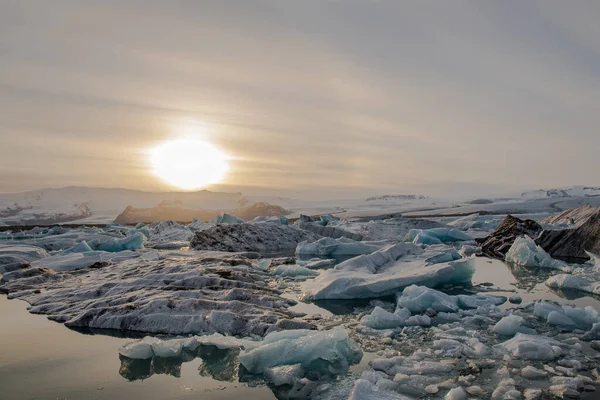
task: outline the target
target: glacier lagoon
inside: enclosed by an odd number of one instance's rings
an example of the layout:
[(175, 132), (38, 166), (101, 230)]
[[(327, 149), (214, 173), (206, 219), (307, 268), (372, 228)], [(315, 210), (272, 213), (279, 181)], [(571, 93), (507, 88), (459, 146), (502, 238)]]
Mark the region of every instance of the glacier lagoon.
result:
[[(238, 355), (228, 350), (211, 349), (204, 352), (203, 358), (186, 356), (151, 360), (130, 360), (119, 356), (118, 348), (144, 335), (133, 335), (127, 338), (114, 336), (115, 331), (77, 331), (48, 320), (44, 316), (27, 313), (25, 302), (0, 296), (0, 314), (4, 317), (0, 330), (0, 377), (2, 398), (8, 400), (28, 398), (45, 399), (65, 398), (70, 399), (123, 399), (136, 398), (159, 399), (185, 399), (189, 398), (230, 399), (243, 397), (249, 399), (266, 399), (285, 398), (285, 393), (278, 393), (276, 388), (267, 386), (264, 381), (249, 379), (247, 383), (239, 374)], [(473, 285), (493, 283), (495, 288), (514, 290), (515, 293), (493, 290), (486, 294), (510, 295), (518, 294), (524, 302), (541, 299), (574, 304), (580, 307), (593, 306), (600, 310), (600, 299), (576, 292), (558, 294), (544, 285), (544, 276), (532, 277), (531, 273), (509, 267), (503, 261), (477, 258)], [(300, 302), (292, 308), (297, 311), (328, 318), (355, 316), (355, 311), (369, 309), (370, 300)], [(373, 352), (366, 352), (361, 363), (352, 367), (344, 380), (345, 393), (349, 392), (351, 382), (357, 379), (377, 354)], [(467, 293), (462, 289), (453, 288), (450, 293)], [(593, 399), (594, 393), (589, 393), (581, 398)], [(502, 307), (513, 306), (507, 302)]]

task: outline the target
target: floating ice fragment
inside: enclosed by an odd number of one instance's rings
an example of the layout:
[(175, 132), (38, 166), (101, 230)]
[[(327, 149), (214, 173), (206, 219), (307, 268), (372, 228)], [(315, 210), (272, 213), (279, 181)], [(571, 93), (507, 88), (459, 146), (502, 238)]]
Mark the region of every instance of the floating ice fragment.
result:
[(279, 265), (274, 272), (275, 275), (283, 277), (310, 277), (319, 275), (319, 272), (301, 266), (295, 265)]
[(96, 250), (111, 252), (119, 252), (127, 250), (138, 250), (144, 248), (143, 241), (144, 237), (142, 233), (136, 233), (134, 235), (120, 239), (115, 238), (111, 240), (104, 241), (100, 241), (96, 239), (93, 240), (88, 243), (90, 247)]
[(412, 243), (400, 243), (395, 245), (385, 247), (371, 254), (359, 256), (338, 264), (334, 269), (327, 270), (314, 280), (305, 284), (304, 298), (317, 300), (322, 299), (340, 299), (373, 298), (394, 294), (403, 288), (415, 284), (420, 284), (433, 287), (449, 283), (461, 283), (470, 282), (474, 269), (471, 258), (430, 265), (423, 260), (441, 253), (438, 249), (428, 249), (427, 252)]
[(556, 269), (569, 272), (571, 269), (565, 262), (554, 259), (539, 246), (528, 236), (523, 236), (515, 239), (512, 245), (506, 254), (505, 261), (521, 266), (526, 267)]
[(267, 369), (279, 366), (301, 364), (305, 371), (339, 373), (347, 371), (350, 365), (359, 362), (362, 357), (362, 352), (356, 343), (350, 339), (344, 328), (338, 327), (328, 331), (321, 332), (304, 330), (298, 331), (287, 331), (272, 333), (266, 336), (264, 340), (255, 348), (240, 355), (240, 362), (250, 373), (257, 374), (264, 373)]
[(524, 320), (522, 317), (515, 315), (510, 315), (502, 318), (492, 329), (492, 331), (500, 335), (505, 336), (513, 336), (518, 333), (536, 334), (536, 330), (523, 326)]
[(560, 347), (561, 343), (553, 339), (537, 335), (532, 335), (520, 333), (517, 333), (515, 337), (497, 345), (496, 347), (503, 350), (507, 353), (516, 358), (528, 360), (532, 360), (547, 361), (555, 359), (560, 356), (562, 352)]
[(450, 243), (473, 240), (471, 237), (456, 229), (442, 228), (434, 228), (430, 229), (411, 229), (403, 239), (407, 242), (412, 242), (416, 244), (427, 244), (429, 245), (445, 243)]
[(311, 243), (305, 241), (297, 245), (296, 252), (296, 256), (315, 256), (324, 257), (351, 256), (365, 254), (370, 254), (388, 244), (390, 243), (386, 241), (364, 242), (359, 242), (346, 238), (332, 239), (334, 238), (325, 237)]

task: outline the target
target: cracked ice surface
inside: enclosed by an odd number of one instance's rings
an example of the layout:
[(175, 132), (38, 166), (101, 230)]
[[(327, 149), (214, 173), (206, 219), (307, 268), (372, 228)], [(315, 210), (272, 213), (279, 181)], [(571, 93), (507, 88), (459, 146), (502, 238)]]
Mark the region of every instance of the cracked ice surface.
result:
[(4, 275), (4, 282), (0, 288), (12, 298), (21, 298), (31, 304), (30, 312), (47, 315), (50, 319), (62, 322), (71, 327), (112, 329), (167, 334), (219, 333), (238, 336), (263, 335), (272, 331), (297, 328), (312, 328), (310, 323), (293, 320), (298, 314), (288, 309), (297, 302), (280, 296), (281, 292), (268, 286), (269, 274), (252, 268), (251, 260), (239, 254), (212, 253), (203, 255), (198, 253), (185, 258), (177, 257), (160, 260), (133, 259), (81, 271), (56, 272), (34, 266), (18, 270)]

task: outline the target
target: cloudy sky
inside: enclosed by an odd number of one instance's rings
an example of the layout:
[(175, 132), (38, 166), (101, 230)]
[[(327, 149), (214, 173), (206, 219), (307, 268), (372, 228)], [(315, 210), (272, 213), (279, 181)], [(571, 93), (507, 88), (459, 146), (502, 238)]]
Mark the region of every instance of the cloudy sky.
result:
[(102, 0), (0, 0), (0, 193), (72, 185), (119, 187), (149, 190), (171, 189), (152, 174), (148, 162), (148, 149), (198, 126), (198, 134), (232, 156), (230, 171), (223, 182), (212, 189), (319, 196), (420, 192), (432, 195), (452, 193), (497, 193), (506, 190), (600, 183), (600, 1), (529, 1), (269, 0), (207, 1)]

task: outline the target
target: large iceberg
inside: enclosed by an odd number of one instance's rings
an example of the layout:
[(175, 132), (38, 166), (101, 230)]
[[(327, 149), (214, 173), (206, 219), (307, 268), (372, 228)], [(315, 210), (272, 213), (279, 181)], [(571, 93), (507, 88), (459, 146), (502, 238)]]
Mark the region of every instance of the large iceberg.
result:
[(527, 360), (547, 361), (555, 359), (562, 355), (564, 351), (561, 347), (565, 345), (554, 339), (542, 336), (521, 333), (517, 333), (515, 337), (497, 345), (496, 348), (516, 358)]
[[(339, 264), (333, 269), (326, 270), (313, 281), (307, 282), (304, 287), (303, 297), (311, 300), (338, 299), (374, 298), (395, 294), (404, 288), (413, 284), (418, 284), (433, 287), (449, 283), (465, 283), (470, 281), (474, 271), (473, 260), (468, 258), (449, 261), (445, 254), (447, 251), (431, 248), (426, 251), (419, 246), (409, 243), (399, 243), (399, 244), (387, 246), (373, 253), (356, 257)], [(427, 262), (426, 259), (438, 261), (445, 260), (438, 263)], [(452, 260), (455, 255), (448, 257)]]

